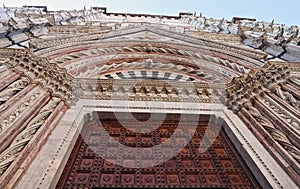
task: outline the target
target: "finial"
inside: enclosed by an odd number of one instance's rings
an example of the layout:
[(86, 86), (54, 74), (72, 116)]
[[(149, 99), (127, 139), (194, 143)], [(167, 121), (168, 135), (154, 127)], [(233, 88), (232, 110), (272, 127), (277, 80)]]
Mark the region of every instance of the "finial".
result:
[(274, 24), (274, 18), (271, 22), (270, 27), (272, 28)]

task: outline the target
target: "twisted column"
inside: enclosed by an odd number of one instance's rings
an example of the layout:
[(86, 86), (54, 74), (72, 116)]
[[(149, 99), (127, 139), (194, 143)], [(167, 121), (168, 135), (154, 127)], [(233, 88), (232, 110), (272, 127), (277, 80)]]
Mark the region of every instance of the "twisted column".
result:
[(272, 138), (280, 144), (296, 161), (300, 163), (300, 151), (297, 147), (293, 145), (284, 133), (274, 127), (270, 120), (269, 120), (261, 114), (259, 110), (251, 105), (247, 104), (246, 108), (251, 115), (252, 116), (259, 122), (262, 126), (272, 137)]
[(18, 156), (27, 144), (39, 129), (45, 122), (47, 118), (48, 118), (60, 101), (59, 97), (54, 99), (50, 100), (47, 105), (44, 106), (38, 114), (38, 115), (33, 118), (28, 124), (24, 130), (20, 133), (17, 136), (12, 142), (8, 148), (0, 154), (0, 176), (3, 174), (10, 165)]
[(29, 81), (29, 80), (23, 77), (9, 85), (8, 87), (1, 91), (0, 92), (0, 105), (4, 103), (18, 92), (20, 91), (28, 85)]

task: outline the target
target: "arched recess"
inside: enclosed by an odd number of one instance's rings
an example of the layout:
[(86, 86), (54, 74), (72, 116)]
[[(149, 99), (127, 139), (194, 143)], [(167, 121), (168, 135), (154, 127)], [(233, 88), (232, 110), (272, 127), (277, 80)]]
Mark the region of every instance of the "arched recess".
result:
[[(18, 51), (11, 54), (12, 58), (9, 62), (15, 70), (30, 76), (33, 80), (51, 93), (65, 101), (69, 108), (63, 115), (62, 119), (56, 126), (43, 147), (36, 155), (34, 160), (23, 177), (15, 176), (9, 184), (22, 188), (30, 183), (33, 188), (38, 187), (42, 188), (55, 187), (73, 146), (79, 133), (86, 114), (92, 111), (127, 111), (125, 107), (110, 104), (114, 92), (128, 94), (131, 107), (148, 113), (151, 108), (155, 111), (181, 112), (213, 115), (219, 111), (223, 112), (226, 125), (225, 129), (227, 134), (239, 150), (243, 158), (250, 159), (248, 165), (257, 176), (258, 180), (262, 186), (275, 188), (286, 187), (292, 188), (296, 186), (294, 181), (285, 173), (275, 160), (239, 118), (224, 107), (216, 97), (223, 94), (225, 83), (229, 83), (232, 78), (247, 73), (252, 69), (260, 67), (264, 64), (265, 54), (249, 49), (214, 41), (196, 38), (152, 27), (141, 26), (134, 29), (126, 29), (108, 34), (95, 36), (89, 35), (78, 41), (70, 39), (66, 40), (59, 39), (48, 46), (42, 47), (43, 43), (31, 45), (36, 46), (35, 53)], [(137, 78), (143, 80), (140, 85), (134, 83), (134, 77), (129, 77), (124, 80), (120, 77), (113, 80), (108, 78), (98, 79), (104, 76), (120, 73), (124, 74), (133, 71), (135, 76), (143, 71), (149, 71), (153, 75), (147, 73), (145, 78)], [(165, 73), (171, 69), (171, 73), (185, 77), (191, 80), (181, 81), (175, 80), (166, 82), (166, 77), (156, 77), (158, 81), (152, 81), (154, 73)], [(150, 101), (161, 101), (166, 105), (163, 109), (157, 105), (150, 108), (146, 104)], [(178, 103), (172, 102), (186, 102), (178, 108)], [(132, 82), (136, 85), (132, 93)], [(115, 99), (120, 105), (122, 99)], [(40, 161), (48, 162), (41, 166)], [(193, 87), (186, 87), (187, 83)], [(20, 182), (13, 183), (14, 179)]]

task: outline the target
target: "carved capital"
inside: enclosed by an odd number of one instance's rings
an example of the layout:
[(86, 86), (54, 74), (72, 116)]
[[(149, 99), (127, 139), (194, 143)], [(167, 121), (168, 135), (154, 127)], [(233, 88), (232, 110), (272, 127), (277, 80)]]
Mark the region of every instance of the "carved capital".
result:
[(263, 96), (265, 93), (272, 92), (276, 92), (277, 86), (282, 83), (286, 82), (289, 78), (291, 76), (289, 68), (285, 65), (268, 63), (263, 68), (253, 69), (248, 73), (243, 75), (238, 78), (234, 78), (227, 86), (226, 93), (227, 91), (227, 99), (226, 103), (227, 107), (235, 112), (242, 108), (246, 102), (250, 102), (255, 97)]
[(51, 64), (46, 58), (42, 58), (35, 55), (28, 50), (6, 49), (5, 50), (1, 49), (0, 52), (5, 57), (10, 58), (10, 60), (5, 62), (8, 65), (21, 74), (27, 76), (33, 83), (37, 83), (46, 90), (51, 91), (52, 95), (60, 98), (64, 100), (68, 105), (72, 98), (72, 93), (73, 79), (67, 72), (64, 68), (60, 68), (55, 64)]

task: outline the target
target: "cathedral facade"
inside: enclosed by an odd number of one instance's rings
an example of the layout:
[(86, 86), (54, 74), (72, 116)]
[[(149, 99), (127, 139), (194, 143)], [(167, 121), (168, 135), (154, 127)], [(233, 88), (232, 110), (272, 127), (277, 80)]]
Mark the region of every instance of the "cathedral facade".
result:
[(109, 13), (104, 7), (93, 7), (83, 10), (49, 11), (44, 6), (0, 7), (0, 170), (0, 188), (126, 188), (191, 188), (300, 188), (300, 36), (298, 27), (235, 17), (230, 21), (210, 18), (190, 13), (180, 13), (176, 16), (118, 13)]

